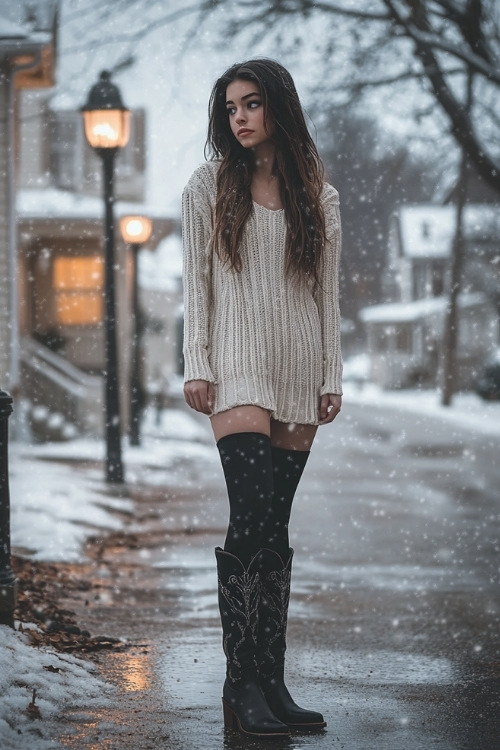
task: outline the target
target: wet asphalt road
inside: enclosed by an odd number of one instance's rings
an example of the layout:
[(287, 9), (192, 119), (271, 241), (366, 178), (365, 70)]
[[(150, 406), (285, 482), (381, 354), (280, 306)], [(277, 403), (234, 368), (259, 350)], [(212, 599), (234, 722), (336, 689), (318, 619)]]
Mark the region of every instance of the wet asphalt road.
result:
[(498, 439), (456, 428), (435, 418), (348, 403), (334, 425), (321, 429), (296, 499), (290, 528), (295, 552), (289, 625), (288, 684), (298, 702), (324, 712), (329, 727), (320, 734), (296, 734), (284, 742), (249, 741), (223, 729), (220, 699), (224, 668), (216, 600), (214, 547), (222, 542), (227, 511), (222, 476), (215, 448), (206, 460), (186, 461), (178, 466), (179, 488), (164, 491), (159, 483), (136, 488), (137, 514), (128, 521), (131, 543), (103, 544), (94, 579), (103, 586), (91, 604), (74, 603), (91, 630), (125, 637), (142, 646), (120, 654), (99, 654), (100, 671), (120, 688), (114, 707), (99, 714), (66, 714), (60, 740), (66, 748), (209, 750), (271, 747), (298, 749), (395, 750), (498, 750), (500, 746), (500, 455)]

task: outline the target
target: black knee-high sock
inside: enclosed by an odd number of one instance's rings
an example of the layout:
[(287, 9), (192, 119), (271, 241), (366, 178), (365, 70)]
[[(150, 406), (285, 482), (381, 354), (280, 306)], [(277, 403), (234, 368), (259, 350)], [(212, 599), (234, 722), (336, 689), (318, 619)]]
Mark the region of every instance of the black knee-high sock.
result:
[(288, 558), (289, 544), (289, 537), (288, 528), (292, 505), (296, 490), (310, 454), (310, 451), (298, 451), (272, 447), (273, 477), (274, 481), (272, 522), (274, 529), (274, 540), (270, 546), (278, 552), (284, 561)]
[(230, 434), (220, 439), (217, 443), (227, 486), (230, 508), (229, 524), (224, 549), (239, 558), (246, 567), (252, 558), (262, 547), (264, 530), (270, 526), (269, 517), (272, 511), (273, 493), (273, 473), (270, 438), (264, 434), (252, 432)]

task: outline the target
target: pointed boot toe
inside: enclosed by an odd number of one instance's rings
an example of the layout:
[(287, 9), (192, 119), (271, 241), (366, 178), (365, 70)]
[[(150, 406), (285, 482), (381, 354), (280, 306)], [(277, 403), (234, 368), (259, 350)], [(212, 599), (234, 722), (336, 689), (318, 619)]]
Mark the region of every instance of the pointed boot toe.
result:
[(270, 709), (277, 718), (284, 723), (291, 729), (314, 730), (320, 730), (328, 726), (323, 716), (320, 712), (302, 708), (295, 703), (290, 694), (282, 678), (279, 676), (266, 681), (261, 679), (261, 684), (263, 688), (263, 692)]
[(319, 730), (325, 727), (326, 723), (321, 713), (301, 708), (293, 700), (284, 682), (284, 670), (286, 646), (286, 634), (293, 550), (289, 550), (286, 562), (273, 550), (263, 549), (260, 554), (259, 581), (260, 586), (257, 659), (260, 683), (270, 709), (277, 718), (293, 729)]

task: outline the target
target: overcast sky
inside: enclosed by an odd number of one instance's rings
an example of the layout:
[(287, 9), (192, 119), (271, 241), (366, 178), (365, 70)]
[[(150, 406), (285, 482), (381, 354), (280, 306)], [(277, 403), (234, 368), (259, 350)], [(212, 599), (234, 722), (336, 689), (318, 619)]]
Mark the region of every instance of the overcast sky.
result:
[[(203, 150), (206, 136), (208, 99), (215, 79), (233, 62), (255, 55), (276, 56), (269, 45), (253, 45), (251, 50), (233, 41), (222, 45), (211, 31), (215, 26), (212, 20), (203, 39), (186, 44), (186, 35), (194, 19), (189, 18), (159, 28), (137, 44), (117, 43), (106, 43), (89, 50), (81, 49), (86, 39), (109, 38), (113, 32), (113, 24), (102, 24), (101, 32), (72, 16), (74, 8), (91, 3), (91, 0), (63, 0), (57, 94), (52, 104), (57, 108), (79, 107), (85, 100), (88, 90), (98, 77), (100, 69), (111, 67), (131, 50), (138, 60), (134, 65), (118, 74), (114, 79), (120, 88), (125, 105), (129, 107), (145, 107), (147, 111), (148, 131), (148, 202), (169, 212), (179, 210), (180, 192), (194, 169), (204, 159)], [(162, 16), (161, 5), (168, 8), (181, 5), (175, 0), (160, 4), (152, 4), (150, 12)], [(116, 23), (130, 30), (130, 22), (118, 19)]]
[[(197, 26), (196, 36), (193, 32), (194, 16), (188, 16), (166, 25), (159, 25), (166, 14), (187, 7), (181, 0), (163, 0), (157, 3), (137, 0), (118, 0), (115, 4), (109, 0), (62, 0), (61, 28), (58, 64), (58, 85), (53, 104), (56, 108), (74, 108), (82, 105), (92, 84), (97, 80), (100, 70), (113, 67), (119, 60), (133, 53), (136, 63), (115, 76), (114, 80), (120, 87), (125, 104), (130, 107), (146, 107), (148, 130), (147, 155), (148, 202), (166, 213), (178, 213), (181, 190), (196, 166), (204, 160), (203, 149), (206, 137), (208, 100), (214, 80), (231, 64), (255, 56), (277, 57), (291, 70), (305, 108), (309, 109), (318, 96), (312, 93), (321, 81), (324, 69), (325, 47), (329, 37), (324, 32), (324, 19), (315, 16), (307, 22), (284, 21), (279, 30), (284, 44), (279, 49), (271, 37), (252, 33), (236, 37), (220, 35), (222, 14), (215, 14)], [(410, 126), (404, 108), (415, 96), (415, 91), (404, 91), (397, 96), (394, 92), (382, 104), (376, 100), (366, 109), (376, 116), (384, 112), (388, 138)], [(339, 32), (335, 50), (336, 62), (331, 74), (353, 65), (348, 37)], [(137, 41), (123, 41), (123, 36), (156, 22), (155, 30)], [(236, 1), (230, 5), (232, 13), (238, 14), (240, 5)], [(106, 8), (110, 10), (106, 18), (99, 17)], [(328, 87), (323, 96), (328, 99)], [(86, 8), (92, 11), (81, 15)], [(295, 42), (301, 38), (300, 48)], [(122, 3), (129, 9), (121, 10)]]

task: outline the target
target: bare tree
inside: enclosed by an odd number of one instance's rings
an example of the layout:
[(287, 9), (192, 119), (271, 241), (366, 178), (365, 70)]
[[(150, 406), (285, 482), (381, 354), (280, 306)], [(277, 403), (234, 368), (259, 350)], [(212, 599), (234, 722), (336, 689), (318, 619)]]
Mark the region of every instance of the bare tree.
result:
[(426, 163), (412, 155), (408, 144), (403, 139), (399, 142), (384, 142), (380, 126), (371, 118), (347, 111), (343, 108), (341, 112), (336, 109), (324, 115), (318, 144), (326, 169), (327, 178), (339, 189), (342, 201), (343, 243), (345, 250), (342, 261), (341, 286), (343, 315), (356, 321), (360, 308), (382, 301), (384, 292), (381, 287), (382, 274), (385, 264), (389, 218), (396, 207), (402, 203), (426, 200), (434, 188), (432, 164)]
[[(415, 54), (436, 100), (448, 117), (451, 133), (475, 169), (490, 186), (500, 193), (500, 162), (498, 150), (498, 139), (500, 124), (500, 109), (498, 105), (500, 90), (500, 53), (499, 4), (493, 0), (383, 0), (388, 12), (393, 32), (413, 40)], [(474, 92), (469, 91), (469, 80), (473, 80)], [(492, 108), (492, 97), (496, 97), (497, 106)], [(489, 138), (491, 126), (497, 135)]]
[[(325, 63), (323, 85), (330, 93), (344, 97), (345, 103), (354, 102), (368, 91), (380, 88), (382, 101), (398, 88), (418, 80), (447, 120), (449, 133), (485, 182), (500, 193), (500, 3), (496, 0), (313, 0), (194, 0), (186, 3), (175, 0), (160, 4), (139, 0), (85, 0), (66, 13), (63, 21), (87, 29), (78, 37), (82, 40), (66, 52), (73, 53), (104, 44), (110, 49), (127, 43), (129, 52), (143, 39), (159, 28), (183, 22), (186, 44), (195, 43), (202, 39), (209, 27), (220, 42), (241, 35), (252, 38), (272, 37), (277, 50), (292, 46), (320, 46)], [(321, 23), (313, 45), (303, 37), (304, 25), (316, 19)], [(467, 83), (471, 75), (473, 80), (472, 107), (467, 107)], [(110, 33), (103, 35), (102, 27), (110, 23)]]
[[(373, 2), (312, 2), (308, 0), (276, 0), (269, 2), (239, 3), (245, 6), (252, 6), (251, 21), (269, 29), (291, 15), (306, 18), (314, 14), (322, 14), (325, 19), (325, 33), (335, 42), (339, 19), (351, 21), (350, 32), (355, 43), (352, 60), (355, 64), (348, 69), (348, 79), (339, 81), (338, 70), (330, 78), (332, 87), (342, 86), (354, 96), (369, 88), (393, 86), (415, 78), (422, 80), (448, 119), (450, 133), (475, 169), (491, 187), (500, 193), (500, 4), (495, 0), (377, 0)], [(467, 82), (470, 75), (473, 79), (473, 107), (468, 106)], [(390, 49), (394, 54), (394, 68), (388, 71), (385, 64)], [(248, 18), (234, 23), (238, 27), (249, 22)]]

